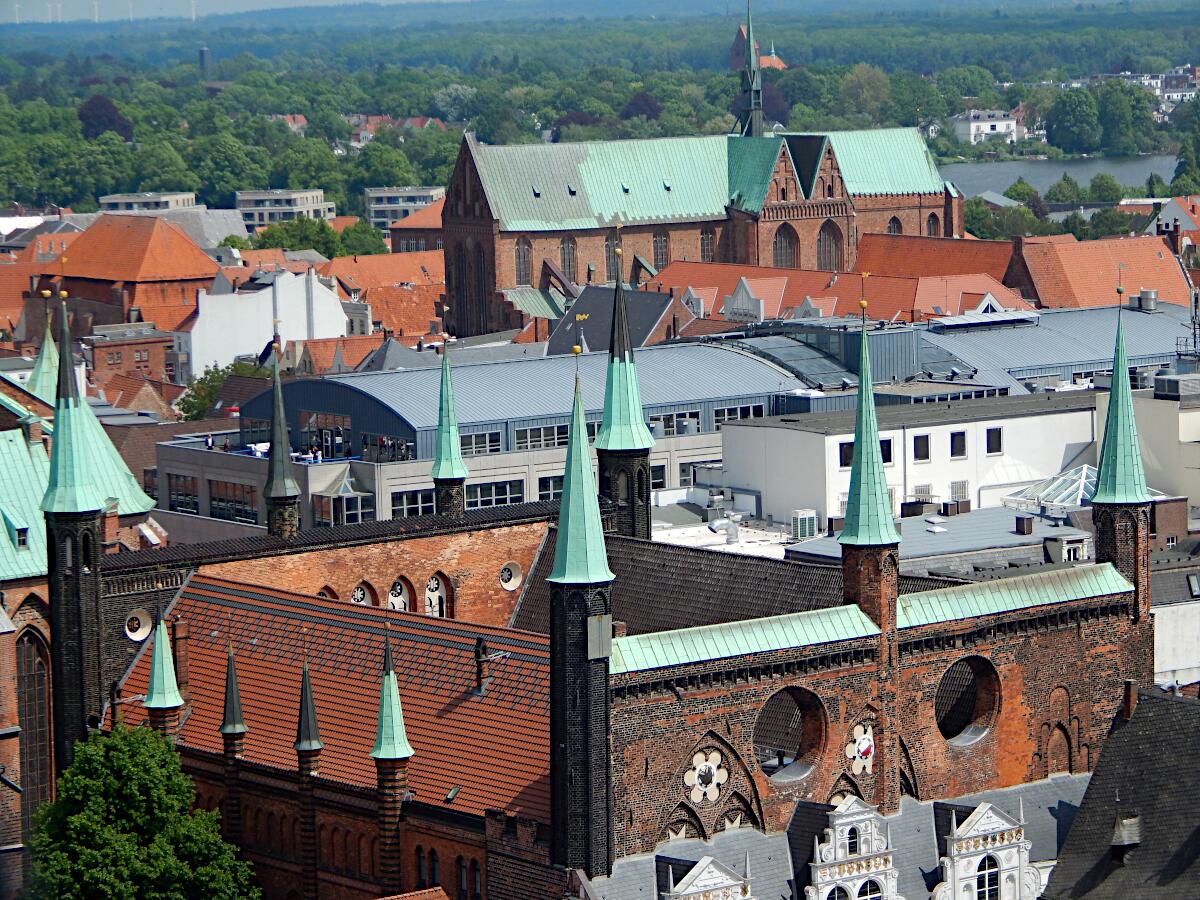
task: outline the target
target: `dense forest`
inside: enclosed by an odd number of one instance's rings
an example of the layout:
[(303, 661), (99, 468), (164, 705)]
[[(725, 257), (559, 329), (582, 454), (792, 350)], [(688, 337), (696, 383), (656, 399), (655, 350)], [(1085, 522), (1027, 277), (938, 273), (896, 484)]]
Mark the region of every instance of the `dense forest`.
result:
[[(442, 7), (446, 21), (407, 21), (431, 8), (360, 6), (210, 17), (193, 26), (167, 21), (4, 29), (0, 63), (0, 200), (93, 208), (98, 195), (127, 190), (195, 189), (203, 203), (228, 207), (239, 188), (321, 186), (342, 211), (358, 211), (364, 185), (445, 183), (464, 127), (493, 143), (728, 132), (738, 105), (738, 75), (726, 68), (737, 17), (541, 20), (527, 18), (528, 5), (513, 4), (519, 14), (491, 22), (466, 21), (460, 8)], [(1159, 71), (1185, 62), (1200, 40), (1192, 3), (1092, 5), (981, 12), (980, 6), (838, 12), (827, 6), (807, 17), (776, 8), (755, 17), (764, 52), (772, 45), (790, 68), (765, 72), (764, 103), (768, 119), (798, 130), (935, 124), (967, 106), (1011, 108), (1020, 103), (1047, 127), (1050, 143), (1015, 148), (1016, 152), (1125, 154), (1164, 151), (1181, 154), (1176, 190), (1200, 190), (1198, 118), (1189, 103), (1165, 123), (1155, 122), (1151, 94), (1113, 79), (1090, 87), (1061, 87), (1072, 78), (1111, 70)], [(447, 131), (383, 131), (360, 151), (349, 147), (346, 114), (438, 117), (452, 125)], [(944, 159), (996, 150), (962, 146), (945, 127), (931, 146)], [(270, 115), (303, 114), (309, 122), (303, 138)], [(196, 50), (211, 47), (211, 69), (200, 73)]]

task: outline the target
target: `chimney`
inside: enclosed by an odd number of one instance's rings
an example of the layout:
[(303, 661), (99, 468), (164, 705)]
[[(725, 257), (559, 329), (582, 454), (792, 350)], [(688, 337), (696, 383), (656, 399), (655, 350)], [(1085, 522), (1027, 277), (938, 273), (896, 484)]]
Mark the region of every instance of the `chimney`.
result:
[(188, 623), (177, 615), (172, 624), (172, 638), (177, 685), (180, 693), (186, 703), (189, 699), (189, 647), (190, 627)]
[(1015, 533), (1021, 535), (1032, 535), (1034, 522), (1033, 517), (1025, 515), (1017, 515), (1016, 522)]
[(1120, 716), (1127, 721), (1131, 719), (1136, 709), (1138, 698), (1135, 680), (1129, 679), (1125, 679), (1124, 684), (1123, 695)]
[(22, 425), (27, 442), (31, 445), (38, 445), (42, 444), (44, 439), (43, 424), (41, 419), (32, 416), (22, 420)]
[(628, 627), (626, 622), (619, 620), (615, 620), (613, 623), (613, 638), (619, 638), (627, 636), (628, 632)]
[(476, 642), (474, 650), (476, 671), (476, 694), (483, 695), (491, 679), (491, 658), (485, 641), (481, 636)]
[(119, 525), (118, 504), (116, 500), (109, 500), (105, 507), (103, 514), (103, 535), (102, 539), (105, 552), (115, 552), (119, 537)]

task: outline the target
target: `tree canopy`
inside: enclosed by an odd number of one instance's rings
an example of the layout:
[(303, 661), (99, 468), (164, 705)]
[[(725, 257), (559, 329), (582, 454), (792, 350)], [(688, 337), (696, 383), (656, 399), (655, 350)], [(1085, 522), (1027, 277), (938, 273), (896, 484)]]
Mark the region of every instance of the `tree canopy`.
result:
[(188, 897), (236, 900), (261, 896), (251, 881), (250, 865), (236, 857), (234, 847), (222, 840), (216, 812), (192, 810), (194, 790), (171, 743), (148, 728), (117, 727), (110, 735), (96, 735), (75, 745), (75, 759), (59, 780), (55, 800), (39, 811), (33, 838), (33, 880), (26, 894), (35, 900), (89, 900), (98, 896), (126, 900), (163, 900)]

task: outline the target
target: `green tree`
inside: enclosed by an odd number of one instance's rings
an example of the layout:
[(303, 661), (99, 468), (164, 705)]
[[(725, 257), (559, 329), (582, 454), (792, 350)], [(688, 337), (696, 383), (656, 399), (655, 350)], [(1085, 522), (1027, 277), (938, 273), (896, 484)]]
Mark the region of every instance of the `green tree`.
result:
[(1081, 203), (1084, 199), (1083, 190), (1077, 181), (1064, 172), (1062, 178), (1050, 186), (1044, 194), (1044, 199), (1051, 203)]
[(863, 63), (858, 63), (843, 77), (840, 88), (840, 93), (843, 110), (849, 114), (859, 114), (865, 116), (873, 123), (878, 121), (881, 109), (891, 100), (891, 83), (886, 74), (879, 68)]
[(200, 186), (199, 178), (188, 167), (180, 153), (169, 142), (160, 139), (140, 146), (134, 154), (132, 175), (136, 182), (136, 191), (197, 191)]
[(298, 141), (276, 159), (273, 169), (271, 180), (273, 187), (301, 189), (323, 188), (327, 199), (344, 208), (346, 203), (345, 178), (337, 159), (327, 142), (315, 139), (303, 139)]
[(313, 111), (307, 118), (308, 123), (304, 133), (306, 137), (322, 139), (332, 144), (344, 142), (349, 138), (351, 127), (344, 119), (333, 110), (326, 108), (322, 108)]
[(1124, 195), (1124, 189), (1114, 176), (1108, 173), (1098, 173), (1091, 180), (1087, 193), (1087, 199), (1092, 202), (1100, 202), (1115, 203), (1120, 201)]
[(55, 801), (39, 811), (33, 841), (34, 874), (27, 895), (34, 900), (81, 900), (98, 897), (123, 898), (130, 900), (196, 897), (233, 900), (261, 896), (252, 883), (250, 865), (236, 857), (235, 848), (221, 838), (216, 812), (191, 810), (195, 790), (170, 742), (149, 729), (117, 727), (110, 735), (97, 735), (76, 744), (74, 761), (58, 781)]
[(237, 362), (227, 366), (207, 368), (201, 376), (192, 378), (188, 385), (187, 391), (178, 401), (177, 406), (183, 418), (192, 421), (201, 419), (207, 416), (221, 388), (230, 375), (240, 375), (267, 378), (270, 373), (265, 369), (249, 363)]
[(341, 249), (340, 255), (371, 255), (382, 254), (390, 252), (388, 247), (378, 230), (365, 221), (360, 221), (345, 229), (340, 235)]
[(1068, 152), (1091, 152), (1100, 146), (1102, 134), (1097, 103), (1091, 92), (1085, 89), (1074, 89), (1061, 92), (1046, 116), (1047, 138), (1050, 143)]
[(253, 242), (256, 249), (279, 248), (290, 250), (299, 250), (312, 249), (328, 258), (343, 255), (340, 237), (325, 221), (306, 217), (300, 217), (289, 221), (275, 223), (259, 231), (254, 235)]
[(1021, 177), (1004, 191), (1004, 196), (1021, 203), (1026, 203), (1033, 197), (1038, 196), (1037, 190)]
[(217, 208), (229, 208), (234, 206), (235, 192), (239, 190), (265, 189), (268, 182), (267, 168), (260, 149), (243, 146), (233, 135), (226, 132), (197, 138), (192, 144), (188, 155), (190, 167), (198, 177), (201, 185), (198, 197), (201, 202)]
[(1170, 186), (1162, 176), (1157, 173), (1153, 173), (1147, 178), (1146, 188), (1147, 196), (1153, 198), (1170, 196)]
[(249, 240), (238, 235), (231, 234), (222, 239), (218, 246), (240, 250), (250, 250), (254, 247)]

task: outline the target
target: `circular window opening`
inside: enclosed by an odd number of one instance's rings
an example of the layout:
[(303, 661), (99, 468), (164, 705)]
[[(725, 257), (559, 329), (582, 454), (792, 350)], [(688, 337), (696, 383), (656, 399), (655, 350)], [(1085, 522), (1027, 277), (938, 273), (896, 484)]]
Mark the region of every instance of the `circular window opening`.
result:
[(503, 589), (510, 591), (514, 591), (519, 588), (523, 580), (523, 572), (521, 567), (518, 563), (510, 561), (501, 567), (499, 574), (499, 581)]
[(819, 698), (811, 692), (800, 688), (788, 688), (777, 693), (770, 698), (759, 714), (754, 731), (754, 745), (756, 758), (762, 771), (774, 781), (787, 781), (803, 778), (811, 772), (824, 747), (826, 735), (826, 714)]
[(968, 657), (953, 664), (942, 677), (935, 700), (936, 721), (941, 734), (950, 742), (957, 745), (970, 744), (984, 736), (993, 723), (999, 704), (999, 682), (997, 674), (991, 663), (980, 657)]
[(412, 591), (403, 579), (397, 578), (393, 583), (389, 591), (387, 603), (389, 609), (400, 611), (405, 611), (409, 610), (411, 605)]

